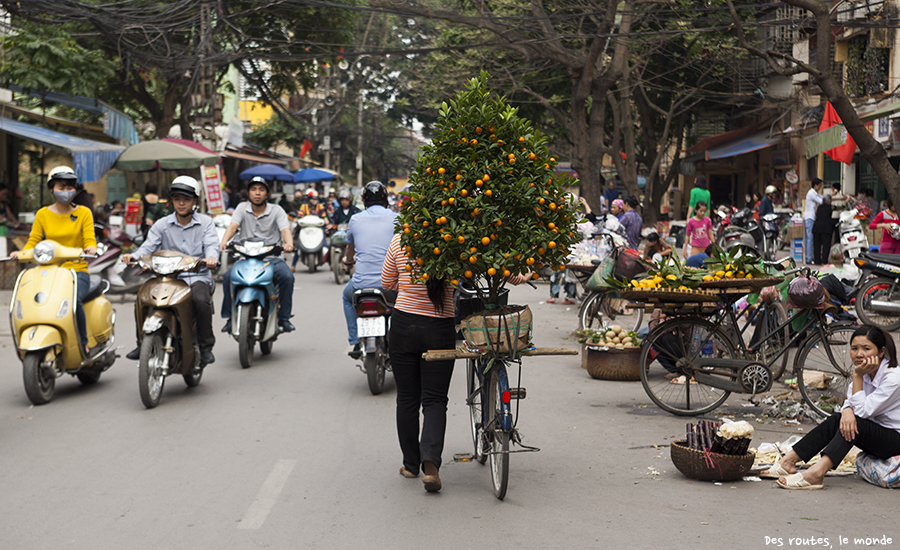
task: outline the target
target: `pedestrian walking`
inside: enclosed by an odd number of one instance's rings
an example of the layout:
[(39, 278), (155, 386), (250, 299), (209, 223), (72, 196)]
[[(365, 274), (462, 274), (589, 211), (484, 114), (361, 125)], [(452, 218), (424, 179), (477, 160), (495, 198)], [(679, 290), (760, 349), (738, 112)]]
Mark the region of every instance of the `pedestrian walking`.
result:
[(823, 201), (823, 197), (821, 193), (824, 183), (820, 178), (813, 178), (811, 181), (811, 187), (806, 196), (806, 201), (803, 214), (806, 240), (805, 251), (805, 257), (806, 263), (812, 264), (814, 262), (813, 251), (813, 227), (816, 217), (816, 209)]

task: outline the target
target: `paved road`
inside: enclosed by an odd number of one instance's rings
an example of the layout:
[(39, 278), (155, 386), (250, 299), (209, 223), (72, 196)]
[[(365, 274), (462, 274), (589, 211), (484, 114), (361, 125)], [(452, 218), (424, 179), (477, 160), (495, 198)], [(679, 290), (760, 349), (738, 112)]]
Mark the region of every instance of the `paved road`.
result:
[[(471, 450), (460, 362), (452, 386), (441, 494), (425, 494), (419, 480), (402, 479), (393, 419), (395, 391), (391, 380), (383, 396), (369, 395), (364, 376), (343, 353), (346, 347), (339, 288), (327, 273), (297, 274), (295, 333), (276, 342), (272, 355), (245, 371), (239, 367), (236, 342), (220, 337), (215, 350), (217, 362), (209, 367), (199, 387), (188, 390), (178, 378), (169, 379), (159, 408), (145, 410), (138, 396), (136, 364), (121, 358), (95, 387), (83, 387), (69, 377), (59, 380), (56, 398), (47, 406), (31, 407), (22, 389), (21, 368), (11, 348), (6, 316), (0, 316), (0, 445), (0, 549), (59, 549), (443, 548), (765, 548), (767, 537), (781, 537), (786, 547), (791, 537), (824, 537), (836, 548), (838, 539), (869, 536), (899, 538), (893, 493), (870, 486), (858, 478), (829, 478), (826, 491), (786, 492), (769, 481), (715, 484), (689, 481), (672, 466), (666, 444), (683, 433), (686, 420), (668, 415), (651, 405), (638, 382), (601, 382), (588, 378), (577, 357), (529, 358), (523, 368), (528, 397), (523, 403), (519, 423), (526, 444), (540, 447), (542, 452), (512, 455), (509, 493), (502, 503), (493, 497), (488, 469), (476, 463), (452, 463), (452, 454)], [(536, 345), (576, 345), (567, 337), (576, 322), (573, 306), (539, 304), (547, 295), (547, 287), (513, 289), (511, 302), (531, 303), (536, 315)], [(131, 348), (133, 331), (130, 302), (115, 302), (122, 356)], [(798, 431), (798, 427), (758, 423), (755, 441), (779, 441)], [(733, 396), (725, 412), (759, 413)], [(0, 293), (0, 305), (7, 307), (10, 293)]]

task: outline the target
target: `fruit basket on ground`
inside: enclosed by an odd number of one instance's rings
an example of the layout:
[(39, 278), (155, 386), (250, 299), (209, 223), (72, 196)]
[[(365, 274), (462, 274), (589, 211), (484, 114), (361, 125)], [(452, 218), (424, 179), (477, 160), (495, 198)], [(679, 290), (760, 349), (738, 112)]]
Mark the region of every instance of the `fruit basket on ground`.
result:
[(642, 342), (635, 331), (625, 331), (619, 324), (609, 327), (602, 327), (597, 330), (588, 329), (580, 330), (575, 333), (583, 347), (582, 352), (582, 367), (586, 369), (591, 377), (595, 379), (626, 381), (640, 381), (639, 361)]
[(670, 447), (671, 458), (676, 468), (689, 478), (705, 481), (733, 481), (750, 474), (756, 453), (748, 449), (754, 428), (745, 421), (727, 423), (700, 421), (697, 425), (687, 424), (687, 436), (685, 440), (673, 441)]
[(575, 198), (566, 192), (577, 180), (555, 174), (556, 159), (547, 150), (548, 139), (488, 88), (489, 75), (484, 71), (450, 102), (441, 104), (434, 139), (425, 146), (409, 179), (411, 186), (396, 226), (409, 261), (405, 268), (416, 282), (440, 281), (454, 285), (464, 283), (475, 289), (486, 308), (466, 320), (462, 327), (470, 347), (489, 346), (491, 352), (513, 353), (530, 343), (530, 311), (525, 315), (526, 306), (498, 307), (498, 298), (507, 283), (538, 277), (536, 271), (547, 265), (554, 270), (564, 269), (570, 246), (581, 240), (575, 224), (578, 218)]

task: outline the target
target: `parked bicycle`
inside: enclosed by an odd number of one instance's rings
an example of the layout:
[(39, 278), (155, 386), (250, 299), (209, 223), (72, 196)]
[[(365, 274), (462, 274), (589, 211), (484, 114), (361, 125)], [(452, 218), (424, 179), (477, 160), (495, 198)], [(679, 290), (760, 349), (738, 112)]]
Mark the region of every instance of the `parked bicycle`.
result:
[[(711, 319), (692, 315), (669, 319), (651, 330), (643, 342), (640, 364), (642, 385), (653, 402), (668, 412), (678, 415), (693, 416), (710, 412), (723, 404), (732, 392), (756, 395), (769, 390), (777, 376), (776, 362), (786, 355), (791, 346), (799, 342), (799, 350), (794, 360), (793, 374), (805, 402), (816, 411), (826, 416), (843, 401), (852, 372), (852, 360), (849, 353), (849, 344), (855, 325), (829, 320), (821, 309), (800, 309), (756, 341), (746, 344), (744, 337), (738, 338), (731, 327), (740, 326), (733, 305), (741, 294), (729, 294), (723, 289), (721, 301)], [(786, 340), (786, 331), (795, 321), (802, 326), (792, 337)], [(799, 268), (785, 273), (809, 275), (808, 268)]]
[[(633, 315), (634, 321), (626, 323), (628, 330), (638, 331), (643, 321), (643, 309), (638, 309), (631, 311), (627, 310), (628, 301), (621, 298), (618, 293), (608, 287), (601, 287), (585, 284), (587, 292), (578, 313), (580, 330), (589, 329), (596, 329), (604, 324), (604, 317), (611, 322), (616, 322), (619, 317)], [(639, 273), (646, 271), (646, 267), (641, 262), (638, 256), (622, 246), (611, 246), (609, 256), (597, 268), (600, 279), (604, 279), (606, 275), (613, 274), (617, 277), (631, 279)], [(614, 244), (613, 236), (603, 233), (602, 238), (606, 239), (610, 245)], [(620, 319), (619, 324), (625, 323)]]

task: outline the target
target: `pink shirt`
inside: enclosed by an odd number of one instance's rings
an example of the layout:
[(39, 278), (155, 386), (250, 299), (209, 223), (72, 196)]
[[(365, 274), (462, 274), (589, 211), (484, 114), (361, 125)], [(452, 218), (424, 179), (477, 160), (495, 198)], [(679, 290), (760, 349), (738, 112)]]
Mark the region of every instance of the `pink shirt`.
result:
[(692, 216), (688, 221), (686, 227), (686, 235), (690, 235), (690, 246), (700, 248), (705, 248), (711, 244), (709, 237), (709, 233), (711, 229), (712, 225), (711, 219), (705, 215), (701, 222)]

